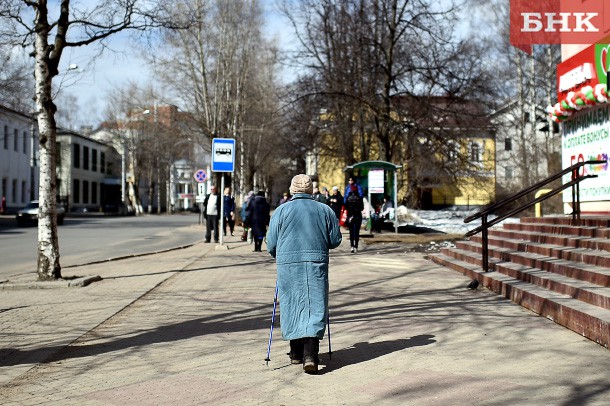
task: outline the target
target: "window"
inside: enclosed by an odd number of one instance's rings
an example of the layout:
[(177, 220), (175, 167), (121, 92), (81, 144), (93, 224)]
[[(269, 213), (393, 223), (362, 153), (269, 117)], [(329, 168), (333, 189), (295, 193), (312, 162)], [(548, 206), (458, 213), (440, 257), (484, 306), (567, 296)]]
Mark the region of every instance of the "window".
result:
[(12, 184), (12, 203), (16, 203), (17, 201), (17, 180), (15, 179), (13, 179)]
[(80, 203), (80, 181), (76, 179), (74, 179), (73, 182), (73, 202), (76, 204)]
[(21, 203), (25, 203), (26, 202), (27, 188), (26, 181), (22, 181), (21, 194)]
[(85, 147), (87, 146), (83, 147), (83, 169), (88, 170), (89, 168), (89, 147)]
[(505, 176), (504, 176), (506, 180), (510, 180), (513, 179), (513, 167), (509, 166), (508, 166), (506, 167), (505, 168)]
[(97, 162), (98, 152), (96, 149), (92, 149), (92, 161), (91, 170), (95, 172), (96, 170), (97, 172)]
[(83, 204), (88, 204), (89, 202), (89, 182), (87, 181), (83, 181), (82, 184), (82, 200)]
[(1, 195), (2, 197), (6, 197), (7, 193), (7, 182), (8, 182), (7, 178), (3, 178), (2, 181), (2, 186)]
[(93, 204), (97, 204), (98, 202), (98, 196), (97, 198), (98, 192), (98, 186), (97, 182), (92, 182), (91, 185), (91, 203)]
[(23, 153), (26, 154), (27, 154), (27, 133), (25, 130), (23, 133), (23, 146), (22, 144), (23, 149)]
[(17, 152), (18, 152), (18, 135), (19, 131), (18, 129), (14, 129), (14, 151)]
[(3, 141), (4, 149), (7, 150), (8, 150), (9, 134), (8, 127), (6, 124), (4, 127), (4, 143)]
[(480, 152), (480, 148), (479, 144), (475, 143), (472, 143), (470, 147), (470, 161), (473, 162), (479, 162), (481, 161)]
[(506, 138), (505, 139), (505, 150), (507, 151), (511, 151), (512, 149), (512, 139), (508, 137)]
[(74, 144), (73, 147), (74, 152), (73, 153), (73, 164), (74, 168), (80, 168), (80, 145), (78, 144)]
[(100, 154), (100, 172), (103, 173), (105, 172), (105, 154), (106, 153), (102, 152)]

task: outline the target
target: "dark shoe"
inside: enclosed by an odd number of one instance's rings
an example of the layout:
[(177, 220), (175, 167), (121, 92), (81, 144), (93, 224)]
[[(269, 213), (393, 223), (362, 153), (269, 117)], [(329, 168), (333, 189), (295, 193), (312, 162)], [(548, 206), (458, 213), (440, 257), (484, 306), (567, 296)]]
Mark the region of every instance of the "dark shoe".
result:
[(291, 364), (296, 365), (302, 364), (303, 362), (302, 355), (300, 356), (294, 353), (290, 352), (288, 353), (291, 363)]
[(219, 240), (216, 240), (213, 242), (218, 243), (219, 243)]
[(305, 373), (312, 374), (316, 374), (318, 371), (318, 365), (315, 361), (314, 357), (310, 356), (306, 356), (303, 363), (303, 369)]
[(210, 243), (210, 240), (204, 240), (204, 243)]
[(291, 362), (291, 364), (296, 365), (303, 363), (303, 357), (304, 343), (303, 339), (294, 339), (290, 341), (290, 352), (286, 355), (289, 355)]

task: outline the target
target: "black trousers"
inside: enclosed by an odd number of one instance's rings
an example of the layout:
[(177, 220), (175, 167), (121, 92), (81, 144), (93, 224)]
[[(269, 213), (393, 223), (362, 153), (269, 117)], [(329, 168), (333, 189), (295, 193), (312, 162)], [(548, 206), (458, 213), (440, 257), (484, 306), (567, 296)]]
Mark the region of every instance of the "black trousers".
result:
[(313, 357), (315, 362), (319, 364), (319, 339), (316, 337), (306, 337), (301, 339), (290, 340), (290, 355), (291, 359), (302, 359), (305, 357)]
[(217, 242), (219, 241), (219, 221), (218, 216), (214, 215), (207, 215), (206, 222), (206, 228), (205, 241), (209, 242), (211, 238), (211, 233), (213, 229), (214, 232), (214, 241)]
[(223, 225), (224, 231), (223, 229), (224, 235), (226, 235), (227, 227), (228, 224), (231, 235), (233, 235), (235, 222), (231, 215), (229, 215), (224, 217), (224, 221)]

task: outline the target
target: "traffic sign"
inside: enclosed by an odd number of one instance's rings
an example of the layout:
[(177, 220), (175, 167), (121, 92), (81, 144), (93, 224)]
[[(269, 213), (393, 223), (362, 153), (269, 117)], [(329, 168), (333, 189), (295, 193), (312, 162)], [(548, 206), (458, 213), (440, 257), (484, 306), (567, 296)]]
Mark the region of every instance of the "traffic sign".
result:
[(204, 170), (202, 169), (200, 169), (195, 172), (194, 177), (197, 182), (205, 182), (207, 178), (207, 176)]
[(203, 183), (198, 183), (198, 191), (197, 195), (200, 196), (206, 195), (205, 194), (205, 184)]
[(214, 138), (212, 141), (212, 171), (217, 172), (234, 172), (235, 154), (235, 139), (223, 138)]

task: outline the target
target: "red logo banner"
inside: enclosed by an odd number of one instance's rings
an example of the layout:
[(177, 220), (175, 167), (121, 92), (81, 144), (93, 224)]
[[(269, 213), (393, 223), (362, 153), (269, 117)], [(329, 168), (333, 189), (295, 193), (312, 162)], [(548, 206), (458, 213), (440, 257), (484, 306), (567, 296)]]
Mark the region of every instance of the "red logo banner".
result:
[(610, 3), (606, 0), (510, 0), (510, 44), (523, 49), (523, 45), (540, 44), (591, 44), (603, 42), (610, 34)]

